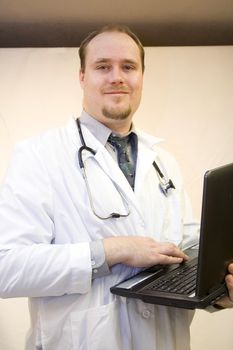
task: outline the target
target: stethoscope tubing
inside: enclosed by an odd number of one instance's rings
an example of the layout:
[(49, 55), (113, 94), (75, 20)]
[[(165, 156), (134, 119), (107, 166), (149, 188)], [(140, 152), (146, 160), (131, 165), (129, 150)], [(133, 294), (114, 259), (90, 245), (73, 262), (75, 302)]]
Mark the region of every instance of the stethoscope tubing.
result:
[[(79, 166), (83, 171), (84, 174), (85, 172), (84, 163), (82, 157), (82, 152), (85, 151), (89, 152), (93, 155), (95, 155), (96, 151), (92, 148), (86, 145), (82, 131), (80, 121), (77, 117), (76, 121), (79, 135), (81, 143), (81, 146), (78, 151), (78, 156)], [(157, 173), (159, 181), (159, 185), (160, 189), (165, 196), (167, 196), (170, 189), (175, 189), (175, 187), (171, 179), (167, 179), (155, 161), (154, 160), (152, 164), (155, 169)], [(86, 182), (87, 178), (85, 173)]]

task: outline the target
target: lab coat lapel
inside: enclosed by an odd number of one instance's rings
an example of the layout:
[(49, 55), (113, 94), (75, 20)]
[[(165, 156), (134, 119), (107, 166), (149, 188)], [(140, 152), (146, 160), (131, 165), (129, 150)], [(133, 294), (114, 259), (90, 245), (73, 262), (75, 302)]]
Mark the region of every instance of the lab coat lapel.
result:
[[(147, 134), (141, 131), (136, 129), (138, 137), (138, 152), (136, 172), (135, 185), (135, 192), (133, 192), (128, 182), (120, 169), (105, 148), (106, 147), (99, 148), (95, 156), (96, 159), (104, 170), (111, 178), (121, 189), (134, 202), (136, 201), (135, 194), (140, 190), (143, 185), (145, 177), (156, 158), (157, 152), (155, 146), (164, 140)], [(155, 175), (156, 177), (156, 170)]]
[(96, 152), (95, 159), (103, 170), (111, 179), (128, 200), (137, 210), (140, 214), (141, 216), (141, 212), (140, 207), (134, 192), (131, 187), (124, 175), (115, 161), (109, 153), (105, 148), (106, 147), (99, 147), (98, 151)]
[[(135, 191), (136, 193), (140, 191), (143, 185), (145, 178), (145, 177), (149, 170), (152, 165), (152, 164), (155, 159), (155, 153), (154, 151), (149, 149), (144, 145), (140, 145), (138, 152), (137, 165), (136, 171), (135, 186)], [(156, 172), (155, 175), (156, 177)]]
[[(157, 156), (157, 152), (155, 146), (157, 144), (164, 140), (150, 136), (141, 131), (137, 130), (138, 140), (138, 149), (137, 166), (136, 170), (135, 187), (135, 192), (138, 193), (141, 189), (144, 183), (146, 175), (151, 167)], [(156, 180), (156, 170), (155, 172), (155, 182)]]

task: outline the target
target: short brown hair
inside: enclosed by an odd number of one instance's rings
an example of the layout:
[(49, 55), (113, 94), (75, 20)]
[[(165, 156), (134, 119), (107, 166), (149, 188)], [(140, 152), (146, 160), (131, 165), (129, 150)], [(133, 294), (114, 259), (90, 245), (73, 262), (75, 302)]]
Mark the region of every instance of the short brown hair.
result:
[(133, 33), (127, 26), (123, 25), (119, 25), (111, 24), (112, 25), (107, 25), (97, 30), (90, 33), (89, 34), (81, 43), (79, 49), (79, 56), (80, 60), (81, 70), (83, 72), (85, 71), (85, 67), (86, 49), (91, 40), (97, 36), (98, 35), (105, 32), (117, 32), (124, 33), (131, 37), (137, 45), (139, 49), (140, 53), (142, 68), (143, 73), (145, 68), (144, 61), (145, 53), (144, 48), (136, 34)]

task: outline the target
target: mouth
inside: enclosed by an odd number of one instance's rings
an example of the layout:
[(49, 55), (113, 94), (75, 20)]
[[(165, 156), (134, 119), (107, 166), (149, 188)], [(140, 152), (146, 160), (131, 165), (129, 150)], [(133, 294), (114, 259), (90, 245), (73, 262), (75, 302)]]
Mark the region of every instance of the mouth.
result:
[(110, 86), (103, 89), (103, 93), (107, 95), (125, 95), (129, 94), (129, 88), (128, 88), (125, 86)]
[(104, 92), (104, 94), (109, 95), (125, 95), (129, 94), (129, 92), (120, 90), (116, 90), (118, 91), (110, 91)]

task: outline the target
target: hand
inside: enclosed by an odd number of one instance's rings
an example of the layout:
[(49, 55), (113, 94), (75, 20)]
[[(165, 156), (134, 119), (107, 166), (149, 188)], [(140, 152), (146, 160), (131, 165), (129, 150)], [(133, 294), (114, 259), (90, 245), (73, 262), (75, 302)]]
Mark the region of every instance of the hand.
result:
[(158, 242), (153, 239), (148, 237), (132, 236), (122, 236), (120, 237), (112, 237), (103, 239), (103, 243), (105, 251), (106, 260), (109, 266), (110, 267), (118, 263), (121, 263), (129, 266), (136, 267), (150, 267), (156, 264), (169, 264), (180, 263), (188, 258), (177, 246), (171, 243)]
[(215, 303), (223, 308), (233, 308), (233, 263), (231, 263), (228, 267), (229, 274), (226, 275), (225, 279), (229, 294), (228, 296), (225, 296)]

